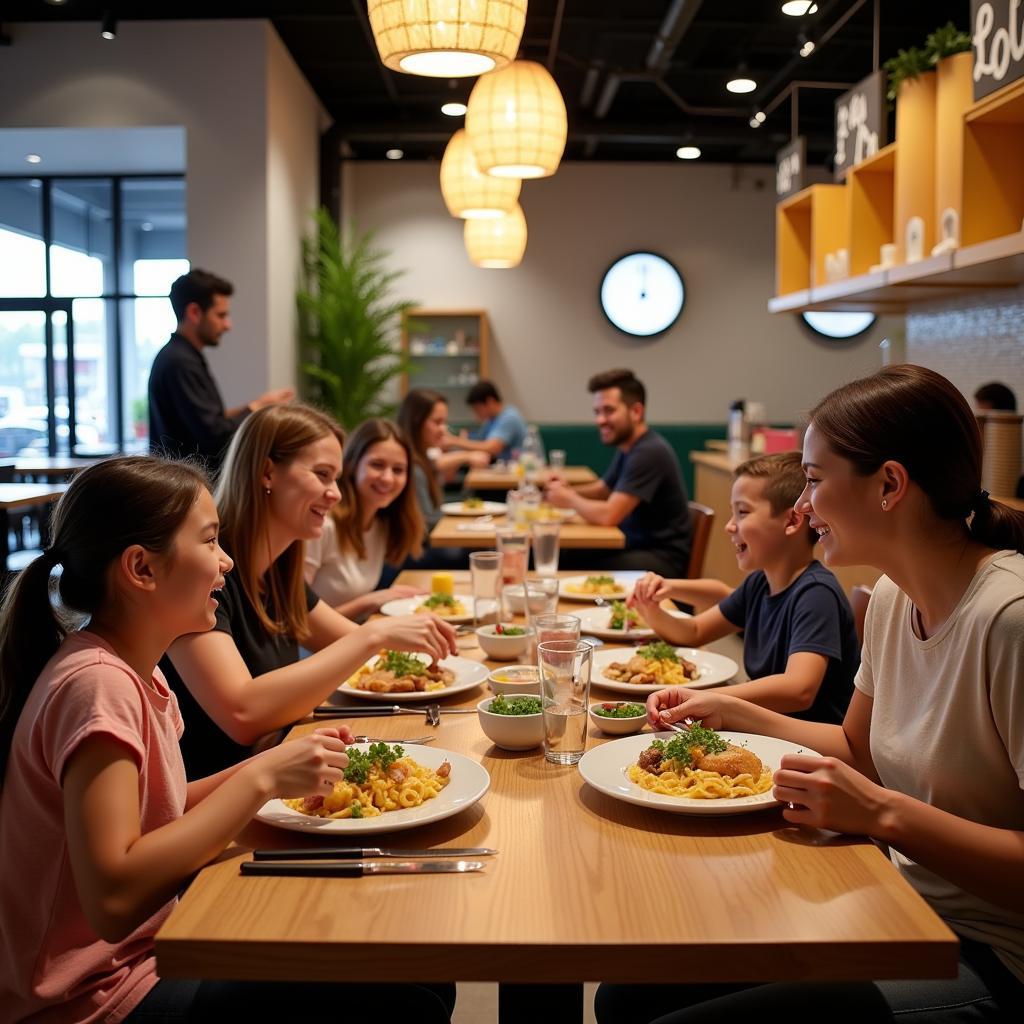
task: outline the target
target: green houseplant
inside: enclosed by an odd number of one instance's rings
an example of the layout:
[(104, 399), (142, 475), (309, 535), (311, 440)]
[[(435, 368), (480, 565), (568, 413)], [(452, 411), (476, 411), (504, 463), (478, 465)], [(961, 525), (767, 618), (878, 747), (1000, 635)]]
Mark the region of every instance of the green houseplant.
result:
[(951, 21), (933, 31), (927, 38), (925, 43), (924, 52), (930, 65), (934, 67), (943, 59), (958, 53), (970, 51), (972, 47), (971, 36), (966, 32), (959, 30)]
[(331, 412), (347, 430), (370, 417), (391, 415), (395, 408), (385, 397), (387, 383), (410, 368), (407, 358), (397, 345), (401, 316), (417, 303), (392, 298), (392, 285), (403, 273), (386, 268), (387, 252), (376, 247), (371, 233), (358, 234), (340, 231), (327, 210), (322, 208), (315, 215), (315, 232), (303, 242), (303, 283), (297, 295), (301, 362), (307, 398)]
[(906, 50), (901, 49), (896, 56), (886, 61), (883, 66), (888, 76), (887, 98), (890, 103), (894, 103), (904, 82), (910, 80), (918, 78), (921, 74), (934, 70), (934, 65), (931, 61), (929, 53), (919, 47), (911, 47)]

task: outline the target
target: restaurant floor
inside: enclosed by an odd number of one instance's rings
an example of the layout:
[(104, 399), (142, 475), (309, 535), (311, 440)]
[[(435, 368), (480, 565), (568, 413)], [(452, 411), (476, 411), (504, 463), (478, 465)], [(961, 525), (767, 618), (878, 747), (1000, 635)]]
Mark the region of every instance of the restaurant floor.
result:
[[(456, 1008), (452, 1018), (452, 1024), (492, 1024), (497, 1021), (498, 1005), (498, 990), (496, 984), (486, 983), (464, 983), (458, 983), (458, 990)], [(584, 989), (584, 1012), (582, 1024), (595, 1024), (593, 1006), (596, 984), (585, 984)]]

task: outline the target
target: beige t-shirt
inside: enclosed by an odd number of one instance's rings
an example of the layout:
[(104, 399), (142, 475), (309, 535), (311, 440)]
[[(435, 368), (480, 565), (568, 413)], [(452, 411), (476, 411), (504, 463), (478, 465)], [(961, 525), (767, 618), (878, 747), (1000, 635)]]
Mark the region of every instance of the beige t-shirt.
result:
[(359, 559), (354, 551), (342, 552), (339, 548), (335, 521), (328, 515), (320, 538), (305, 543), (305, 578), (318, 596), (328, 604), (335, 607), (374, 590), (383, 570), (387, 540), (386, 525), (379, 519), (375, 519), (364, 537), (367, 557)]
[[(861, 666), (854, 685), (873, 700), (869, 747), (882, 784), (964, 819), (1024, 833), (1024, 555), (1001, 550), (979, 570), (951, 615), (936, 634), (922, 641), (913, 630), (913, 603), (889, 578), (882, 577), (874, 589), (867, 614)], [(893, 850), (891, 858), (902, 874), (956, 933), (991, 945), (1010, 970), (1024, 981), (1024, 915), (967, 892)]]

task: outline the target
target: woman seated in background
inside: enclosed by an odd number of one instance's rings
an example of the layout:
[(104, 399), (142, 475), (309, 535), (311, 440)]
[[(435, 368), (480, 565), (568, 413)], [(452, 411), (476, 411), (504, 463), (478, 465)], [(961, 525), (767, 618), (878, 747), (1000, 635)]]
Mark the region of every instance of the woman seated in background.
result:
[(345, 444), (344, 465), (338, 485), (342, 500), (333, 506), (320, 536), (307, 542), (305, 549), (305, 578), (319, 597), (347, 618), (361, 621), (390, 600), (421, 594), (421, 589), (401, 586), (375, 590), (385, 565), (401, 566), (410, 554), (417, 558), (422, 553), (424, 524), (410, 477), (411, 452), (409, 442), (396, 424), (384, 419), (370, 419), (356, 428)]
[(395, 419), (409, 441), (411, 449), (413, 481), (418, 502), (428, 533), (442, 517), (440, 506), (443, 500), (443, 475), (436, 461), (442, 454), (440, 446), (448, 433), (448, 402), (441, 393), (429, 389), (413, 389), (404, 397)]
[[(24, 570), (7, 591), (0, 619), (0, 1000), (2, 1020), (209, 1022), (227, 1020), (336, 1020), (383, 1014), (397, 1020), (449, 1021), (454, 986), (350, 986), (159, 979), (153, 940), (191, 876), (224, 849), (269, 798), (329, 793), (347, 765), (348, 729), (325, 729), (257, 756), (215, 776), (187, 783), (178, 740), (183, 727), (177, 704), (156, 664), (168, 645), (182, 633), (203, 633), (215, 625), (216, 593), (233, 564), (218, 543), (218, 513), (202, 475), (189, 465), (133, 456), (98, 462), (77, 476), (53, 513), (52, 546)], [(57, 586), (64, 607), (89, 616), (88, 627), (74, 632), (55, 614), (48, 590), (56, 565), (63, 567)]]
[[(266, 408), (249, 416), (232, 439), (216, 491), (223, 543), (236, 565), (219, 596), (214, 629), (180, 638), (162, 664), (178, 695), (187, 728), (182, 746), (190, 778), (224, 768), (246, 757), (257, 740), (306, 715), (370, 657), (384, 647), (427, 653), (434, 660), (456, 652), (453, 628), (433, 616), (416, 614), (357, 625), (317, 597), (303, 579), (303, 544), (318, 539), (340, 494), (336, 481), (341, 470), (343, 433), (327, 415), (299, 403)], [(299, 644), (314, 654), (299, 660)]]
[(826, 565), (872, 565), (883, 571), (867, 610), (861, 664), (848, 712), (841, 726), (798, 721), (719, 691), (662, 690), (648, 698), (648, 715), (655, 728), (690, 718), (712, 728), (780, 737), (819, 753), (784, 756), (774, 776), (774, 796), (785, 805), (784, 818), (795, 825), (871, 837), (888, 846), (893, 864), (961, 940), (959, 974), (951, 980), (771, 984), (763, 986), (691, 985), (601, 986), (596, 1003), (598, 1021), (676, 1023), (763, 1018), (871, 1022), (922, 1020), (934, 1024), (1019, 1019), (1024, 1006), (1024, 662), (1024, 514), (991, 500), (981, 486), (982, 445), (977, 421), (960, 392), (943, 376), (922, 367), (900, 364), (836, 390), (812, 411), (802, 453), (807, 485), (796, 506), (819, 534)]

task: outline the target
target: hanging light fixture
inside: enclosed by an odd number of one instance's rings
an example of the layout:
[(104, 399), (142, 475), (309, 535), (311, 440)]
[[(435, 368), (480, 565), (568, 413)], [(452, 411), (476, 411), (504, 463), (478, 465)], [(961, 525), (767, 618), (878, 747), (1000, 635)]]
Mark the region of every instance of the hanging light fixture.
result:
[(533, 61), (517, 60), (507, 68), (481, 77), (471, 91), (466, 118), (466, 131), (481, 172), (498, 177), (531, 178), (550, 176), (556, 171), (564, 151), (567, 135), (567, 116), (564, 102), (555, 81), (542, 65)]
[(497, 219), (470, 219), (465, 221), (464, 240), (467, 252), (472, 263), (480, 268), (511, 268), (517, 266), (521, 260), (527, 243), (527, 227), (523, 211), (517, 202), (509, 213)]
[(448, 209), (452, 216), (469, 219), (494, 219), (504, 216), (514, 208), (521, 189), (521, 180), (512, 178), (501, 178), (482, 174), (477, 165), (465, 129), (459, 129), (452, 137), (447, 146), (441, 163), (440, 174), (441, 191)]
[(368, 16), (382, 62), (392, 70), (428, 77), (457, 78), (479, 75), (508, 65), (517, 54), (524, 27), (528, 0), (368, 0)]

